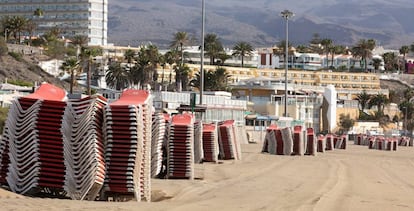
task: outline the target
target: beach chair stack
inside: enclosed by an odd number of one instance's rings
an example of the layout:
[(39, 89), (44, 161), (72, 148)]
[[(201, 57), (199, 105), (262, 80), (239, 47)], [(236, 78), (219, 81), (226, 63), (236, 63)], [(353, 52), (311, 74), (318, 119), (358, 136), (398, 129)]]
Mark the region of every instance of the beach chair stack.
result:
[(200, 163), (202, 162), (204, 158), (203, 145), (203, 139), (202, 141), (203, 133), (203, 126), (202, 121), (196, 121), (194, 124), (194, 162), (196, 163)]
[(104, 154), (105, 148), (104, 144), (103, 123), (103, 109), (107, 103), (106, 99), (97, 95), (80, 99), (75, 99), (68, 101), (63, 119), (63, 126), (62, 131), (63, 135), (64, 153), (64, 162), (66, 167), (65, 182), (65, 190), (70, 198), (77, 200), (95, 200), (101, 189), (105, 178), (105, 161)]
[(167, 145), (167, 178), (174, 179), (194, 179), (194, 116), (191, 114), (185, 113), (183, 114), (176, 115), (171, 118), (169, 128), (169, 135)]
[(410, 138), (406, 136), (402, 136), (398, 138), (398, 145), (401, 146), (406, 146), (406, 147), (410, 146)]
[(303, 127), (299, 125), (295, 125), (293, 131), (293, 153), (294, 155), (298, 155), (303, 156), (304, 154), (304, 146), (305, 148), (304, 136)]
[(317, 155), (317, 140), (315, 135), (314, 130), (313, 128), (307, 128), (306, 131), (306, 148), (305, 155)]
[(278, 130), (278, 129), (277, 125), (273, 125), (273, 124), (266, 129), (266, 133), (265, 138), (263, 142), (262, 152), (266, 152), (272, 154), (276, 154), (276, 130)]
[(150, 155), (151, 151), (151, 123), (152, 119), (151, 112), (152, 102), (151, 97), (148, 91), (128, 89), (123, 92), (118, 100), (106, 106), (105, 111), (105, 122), (107, 142), (106, 151), (106, 177), (103, 190), (106, 197), (123, 195), (126, 197), (130, 195), (138, 201), (144, 200), (150, 201), (151, 192), (150, 185), (151, 172), (150, 165), (151, 159)]
[(240, 143), (239, 144), (235, 137), (234, 120), (225, 120), (227, 121), (220, 122), (218, 127), (219, 143), (219, 157), (224, 160), (234, 159), (235, 160), (241, 160), (241, 156)]
[(335, 148), (334, 137), (336, 136), (333, 134), (327, 134), (326, 137), (326, 148), (324, 148), (328, 151), (334, 150)]
[[(281, 129), (281, 133), (283, 142), (283, 155), (292, 155), (294, 147), (294, 144), (292, 136), (292, 132), (290, 127), (286, 127), (286, 128)], [(296, 146), (295, 148), (297, 148)], [(300, 146), (300, 143), (299, 144)]]
[(336, 149), (346, 149), (347, 145), (347, 141), (348, 139), (347, 135), (342, 135), (338, 136), (335, 136), (334, 140), (334, 144)]
[(9, 146), (8, 151), (9, 162), (6, 179), (10, 189), (14, 192), (22, 194), (27, 194), (50, 193), (56, 196), (60, 196), (64, 194), (65, 167), (64, 162), (64, 149), (61, 131), (62, 123), (62, 118), (66, 105), (65, 101), (66, 95), (65, 91), (50, 84), (42, 84), (34, 93), (16, 100), (12, 104), (6, 124), (5, 138)]
[(327, 137), (323, 135), (318, 135), (317, 138), (317, 152), (319, 152), (324, 153), (327, 147), (326, 148), (326, 143)]
[(163, 114), (161, 113), (157, 113), (153, 115), (152, 126), (152, 133), (151, 154), (151, 177), (155, 178), (162, 170), (163, 152), (163, 146), (166, 138), (167, 128), (167, 123)]
[(202, 141), (203, 143), (204, 161), (209, 162), (217, 162), (218, 160), (218, 139), (216, 125), (214, 124), (204, 124), (203, 127)]

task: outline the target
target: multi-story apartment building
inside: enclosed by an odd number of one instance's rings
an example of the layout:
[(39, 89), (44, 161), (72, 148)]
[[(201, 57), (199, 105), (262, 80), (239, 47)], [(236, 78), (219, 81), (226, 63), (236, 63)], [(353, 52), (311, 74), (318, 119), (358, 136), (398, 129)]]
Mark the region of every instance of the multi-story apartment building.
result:
[[(41, 34), (49, 30), (54, 27), (57, 27), (62, 30), (62, 35), (66, 37), (72, 37), (75, 35), (83, 35), (88, 36), (89, 40), (88, 45), (94, 45), (105, 46), (107, 43), (107, 30), (108, 0), (0, 0), (0, 16), (23, 16), (34, 21), (37, 25), (36, 34)], [(39, 16), (33, 14), (37, 9), (41, 10), (43, 14)]]

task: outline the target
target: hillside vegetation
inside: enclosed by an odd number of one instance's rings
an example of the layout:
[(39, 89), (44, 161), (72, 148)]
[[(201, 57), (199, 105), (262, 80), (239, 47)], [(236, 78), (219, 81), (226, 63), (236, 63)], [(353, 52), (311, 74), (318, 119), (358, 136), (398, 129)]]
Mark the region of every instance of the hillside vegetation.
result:
[(5, 55), (0, 58), (0, 82), (3, 83), (7, 80), (8, 81), (15, 81), (28, 82), (34, 85), (37, 81), (37, 83), (46, 82), (50, 83), (62, 88), (67, 89), (69, 85), (65, 82), (64, 82), (42, 70), (36, 63), (41, 59), (47, 59), (47, 57), (39, 55), (28, 56), (24, 56), (20, 55), (13, 57), (9, 55)]

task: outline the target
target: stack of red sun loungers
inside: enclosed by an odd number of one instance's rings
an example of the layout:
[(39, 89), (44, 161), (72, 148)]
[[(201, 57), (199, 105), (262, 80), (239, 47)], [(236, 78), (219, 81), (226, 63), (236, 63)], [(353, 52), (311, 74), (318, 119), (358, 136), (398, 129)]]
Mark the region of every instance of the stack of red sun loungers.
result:
[(203, 143), (204, 161), (211, 162), (217, 162), (218, 160), (218, 138), (217, 134), (216, 125), (214, 124), (204, 124), (203, 127), (203, 134), (202, 139)]
[(335, 146), (334, 141), (334, 135), (332, 134), (327, 134), (326, 137), (326, 150), (334, 150)]
[(66, 96), (65, 91), (59, 88), (49, 84), (43, 84), (32, 94), (20, 98), (14, 102), (10, 110), (6, 128), (6, 141), (9, 146), (8, 152), (9, 162), (6, 179), (9, 186), (12, 191), (23, 194), (37, 194), (41, 192), (50, 193), (57, 195), (63, 194), (65, 176), (64, 153), (64, 149), (61, 132), (62, 120), (66, 104), (64, 101)]
[(152, 99), (148, 91), (128, 89), (124, 91), (118, 100), (106, 106), (105, 113), (107, 145), (106, 150), (106, 177), (104, 187), (105, 196), (116, 195), (133, 195), (137, 201), (145, 200), (150, 201), (151, 192), (150, 185), (150, 178), (151, 128), (151, 123), (152, 119), (151, 114)]
[(221, 122), (220, 122), (218, 127), (219, 127), (218, 131), (219, 135), (219, 150), (220, 148), (219, 157), (222, 159), (226, 160), (231, 159), (240, 160), (241, 156), (240, 143), (235, 139), (235, 135), (234, 120), (229, 120)]
[(326, 136), (322, 135), (318, 135), (317, 140), (317, 152), (323, 152), (321, 153), (325, 152), (326, 148)]
[(276, 140), (275, 133), (276, 135), (276, 130), (278, 130), (278, 129), (277, 125), (271, 124), (266, 130), (266, 135), (263, 143), (262, 152), (267, 152), (271, 154), (276, 154)]
[(172, 117), (169, 128), (169, 137), (167, 145), (167, 177), (177, 179), (194, 179), (194, 116), (191, 114), (180, 114)]
[(80, 99), (73, 99), (68, 102), (63, 120), (63, 141), (65, 149), (65, 160), (66, 172), (65, 189), (69, 197), (78, 200), (95, 200), (102, 187), (105, 178), (104, 139), (103, 131), (102, 127), (103, 123), (103, 109), (107, 103), (106, 99), (97, 95)]
[(306, 132), (307, 130), (306, 150), (305, 154), (308, 155), (317, 155), (317, 145), (316, 140), (317, 142), (313, 128), (307, 128)]
[(295, 127), (294, 125), (293, 138), (293, 154), (296, 155), (304, 155), (304, 143), (305, 145), (304, 138), (304, 133), (302, 127), (303, 126), (297, 125)]

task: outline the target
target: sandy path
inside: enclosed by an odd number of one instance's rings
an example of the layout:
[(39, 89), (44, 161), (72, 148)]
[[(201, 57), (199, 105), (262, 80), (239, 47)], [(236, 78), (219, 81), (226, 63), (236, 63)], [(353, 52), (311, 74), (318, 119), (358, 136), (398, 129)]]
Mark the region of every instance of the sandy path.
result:
[(230, 161), (225, 161), (221, 164), (204, 163), (205, 179), (192, 181), (182, 180), (153, 180), (152, 185), (154, 198), (162, 200), (159, 202), (145, 203), (127, 202), (123, 203), (107, 202), (83, 202), (67, 200), (49, 199), (40, 199), (24, 197), (0, 189), (0, 210), (150, 210), (316, 210), (414, 210), (413, 200), (414, 194), (414, 148), (401, 148), (396, 152), (369, 150), (363, 146), (355, 146), (351, 143), (346, 151), (342, 150), (329, 151), (314, 157), (310, 156), (298, 157), (269, 155), (260, 153), (261, 146), (257, 144), (251, 145), (242, 145), (243, 153), (243, 160), (238, 162)]

